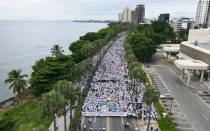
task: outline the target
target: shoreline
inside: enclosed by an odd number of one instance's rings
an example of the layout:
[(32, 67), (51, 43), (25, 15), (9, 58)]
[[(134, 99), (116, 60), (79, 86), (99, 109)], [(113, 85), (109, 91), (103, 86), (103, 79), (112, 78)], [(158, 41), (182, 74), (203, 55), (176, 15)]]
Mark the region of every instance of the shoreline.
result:
[[(13, 104), (15, 97), (16, 96), (12, 97), (11, 97), (7, 99), (0, 102), (0, 109), (7, 107)], [(8, 104), (7, 105), (7, 103), (8, 103)]]

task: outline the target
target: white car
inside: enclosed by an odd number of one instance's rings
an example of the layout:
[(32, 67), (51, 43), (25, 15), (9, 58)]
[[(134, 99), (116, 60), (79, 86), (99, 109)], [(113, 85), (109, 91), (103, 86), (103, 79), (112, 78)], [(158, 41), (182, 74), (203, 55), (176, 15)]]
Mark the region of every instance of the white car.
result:
[(168, 97), (168, 99), (173, 97), (171, 95), (167, 93), (168, 94), (161, 94), (160, 97), (162, 99), (167, 99)]

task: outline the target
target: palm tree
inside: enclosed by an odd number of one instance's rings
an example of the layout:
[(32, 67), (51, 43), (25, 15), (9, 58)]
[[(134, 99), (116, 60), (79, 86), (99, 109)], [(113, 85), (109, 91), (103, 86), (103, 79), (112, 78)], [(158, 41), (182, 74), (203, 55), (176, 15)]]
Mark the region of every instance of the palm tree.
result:
[(155, 90), (155, 89), (151, 87), (147, 87), (143, 97), (143, 101), (149, 106), (149, 119), (147, 129), (147, 131), (149, 131), (150, 122), (151, 112), (151, 108), (152, 104), (158, 102), (159, 98), (159, 92)]
[(91, 66), (91, 71), (90, 71), (92, 75), (93, 67), (93, 62), (92, 58), (94, 54), (94, 46), (90, 43), (88, 44), (87, 44), (84, 46), (83, 46), (82, 50), (84, 55), (88, 58), (90, 58), (90, 63), (92, 63)]
[(170, 31), (170, 30), (167, 26), (164, 30), (164, 32), (166, 35), (166, 43), (167, 41), (167, 35)]
[(8, 80), (7, 78), (4, 82), (6, 83), (4, 84), (10, 83), (11, 85), (10, 84), (9, 89), (13, 89), (13, 93), (16, 94), (18, 94), (16, 95), (20, 98), (22, 105), (22, 106), (26, 120), (29, 121), (29, 120), (26, 113), (24, 106), (23, 99), (21, 95), (21, 93), (25, 91), (27, 87), (28, 81), (23, 78), (28, 77), (28, 75), (27, 74), (23, 74), (22, 76), (21, 72), (23, 72), (19, 69), (20, 70), (12, 70), (12, 71), (8, 73)]
[(58, 45), (54, 45), (51, 49), (52, 56), (56, 56), (56, 57), (63, 54), (61, 53), (65, 51), (61, 49), (63, 48)]
[(40, 112), (42, 117), (47, 117), (49, 119), (52, 115), (54, 119), (53, 122), (54, 120), (54, 131), (56, 131), (56, 118), (55, 114), (59, 115), (63, 114), (63, 110), (62, 110), (67, 104), (68, 103), (60, 93), (55, 91), (56, 90), (51, 90), (51, 91), (47, 93), (42, 95), (42, 98), (40, 104)]
[[(69, 104), (70, 114), (70, 123), (72, 120), (72, 104), (73, 106), (78, 98), (79, 95), (80, 97), (80, 89), (79, 87), (75, 88), (72, 83), (73, 82), (70, 82), (66, 80), (61, 80), (63, 81), (59, 81), (55, 84), (54, 89), (58, 92), (60, 92), (66, 100), (70, 100), (70, 106)], [(64, 124), (66, 128), (66, 112), (64, 112)]]

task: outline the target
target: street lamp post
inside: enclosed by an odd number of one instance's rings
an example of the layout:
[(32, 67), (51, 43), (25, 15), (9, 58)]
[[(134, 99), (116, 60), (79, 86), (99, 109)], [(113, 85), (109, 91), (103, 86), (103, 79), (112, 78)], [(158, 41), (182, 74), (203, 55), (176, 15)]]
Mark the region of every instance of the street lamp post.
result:
[(170, 109), (170, 115), (171, 115), (172, 103), (173, 98), (174, 100), (174, 96), (171, 96), (170, 98), (171, 102)]

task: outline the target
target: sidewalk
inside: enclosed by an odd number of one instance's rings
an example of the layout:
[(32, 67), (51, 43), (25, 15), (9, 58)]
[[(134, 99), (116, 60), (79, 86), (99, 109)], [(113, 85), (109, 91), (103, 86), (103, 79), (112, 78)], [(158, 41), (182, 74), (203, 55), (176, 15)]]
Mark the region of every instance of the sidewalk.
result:
[(209, 88), (207, 86), (204, 82), (200, 82), (200, 78), (198, 76), (192, 75), (191, 76), (191, 80), (189, 85), (187, 85), (187, 81), (188, 77), (187, 78), (186, 74), (184, 78), (181, 78), (181, 71), (175, 67), (173, 69), (171, 66), (171, 68), (179, 79), (189, 88), (193, 91), (200, 91), (209, 92)]
[[(148, 123), (148, 120), (146, 120), (144, 121), (144, 125), (142, 125), (142, 121), (140, 119), (138, 122), (140, 129), (139, 127), (140, 131), (146, 131)], [(153, 127), (153, 131), (158, 128), (158, 131), (160, 131), (158, 124), (156, 120), (151, 120), (150, 123), (150, 128)]]
[[(64, 116), (63, 115), (59, 117), (56, 119), (56, 123), (57, 122), (59, 126), (58, 131), (64, 131)], [(67, 130), (68, 130), (70, 122), (69, 116), (69, 112), (67, 112), (66, 116), (66, 120)], [(54, 123), (52, 122), (49, 128), (50, 131), (54, 131)], [(72, 113), (74, 117), (74, 110), (72, 110)]]

